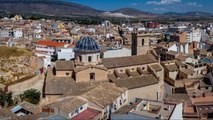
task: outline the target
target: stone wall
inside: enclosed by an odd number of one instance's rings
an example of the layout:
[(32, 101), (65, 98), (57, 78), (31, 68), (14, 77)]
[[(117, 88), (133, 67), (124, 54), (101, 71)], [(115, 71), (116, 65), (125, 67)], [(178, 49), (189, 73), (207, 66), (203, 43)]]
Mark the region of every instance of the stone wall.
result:
[(75, 78), (76, 76), (76, 82), (87, 82), (91, 81), (90, 78), (90, 73), (94, 73), (95, 75), (94, 81), (102, 81), (107, 80), (107, 71), (99, 69), (93, 68), (91, 69), (90, 67), (89, 69), (83, 70), (79, 72), (77, 72)]
[(8, 86), (8, 91), (10, 91), (14, 94), (12, 95), (15, 96), (19, 95), (25, 91), (26, 90), (33, 88), (39, 90), (42, 94), (42, 90), (44, 81), (44, 76), (42, 75), (38, 75), (28, 80), (15, 84)]
[(156, 84), (152, 85), (144, 87), (132, 89), (128, 90), (128, 101), (130, 101), (136, 98), (140, 98), (153, 100), (157, 100), (157, 92), (159, 92), (159, 84)]

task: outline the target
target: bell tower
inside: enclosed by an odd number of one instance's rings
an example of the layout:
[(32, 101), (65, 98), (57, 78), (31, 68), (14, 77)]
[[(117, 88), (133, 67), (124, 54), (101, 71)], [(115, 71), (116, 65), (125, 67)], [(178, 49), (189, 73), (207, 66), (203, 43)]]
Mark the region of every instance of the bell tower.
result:
[(138, 34), (136, 30), (135, 29), (133, 33), (132, 31), (132, 44), (131, 48), (132, 52), (132, 55), (142, 55), (147, 53), (149, 49), (149, 37), (145, 34)]

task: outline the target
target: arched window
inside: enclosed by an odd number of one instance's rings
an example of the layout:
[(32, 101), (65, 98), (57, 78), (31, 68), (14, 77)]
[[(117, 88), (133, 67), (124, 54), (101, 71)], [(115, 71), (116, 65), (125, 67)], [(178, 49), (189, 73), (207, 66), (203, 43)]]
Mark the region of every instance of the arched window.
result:
[(193, 41), (193, 48), (195, 48), (195, 43)]
[(142, 39), (142, 46), (144, 46), (144, 39)]

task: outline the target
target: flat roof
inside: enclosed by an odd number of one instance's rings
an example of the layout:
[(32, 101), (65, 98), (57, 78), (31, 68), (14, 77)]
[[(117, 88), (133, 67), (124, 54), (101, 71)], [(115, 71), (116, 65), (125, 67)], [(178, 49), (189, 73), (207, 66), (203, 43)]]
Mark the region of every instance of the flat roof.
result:
[(163, 119), (159, 117), (161, 116), (164, 119), (169, 119), (172, 114), (174, 109), (175, 109), (176, 104), (169, 104), (161, 102), (154, 101), (148, 100), (141, 100), (143, 101), (132, 110), (130, 112), (135, 114), (147, 117), (155, 118), (158, 119)]

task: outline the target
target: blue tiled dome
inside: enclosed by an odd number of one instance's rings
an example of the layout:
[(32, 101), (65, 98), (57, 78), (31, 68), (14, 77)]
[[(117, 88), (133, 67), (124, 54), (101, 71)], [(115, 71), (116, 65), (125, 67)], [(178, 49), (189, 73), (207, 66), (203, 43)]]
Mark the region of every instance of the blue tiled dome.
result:
[(97, 42), (91, 37), (87, 36), (88, 37), (81, 37), (77, 42), (74, 50), (77, 52), (100, 52), (100, 48)]

